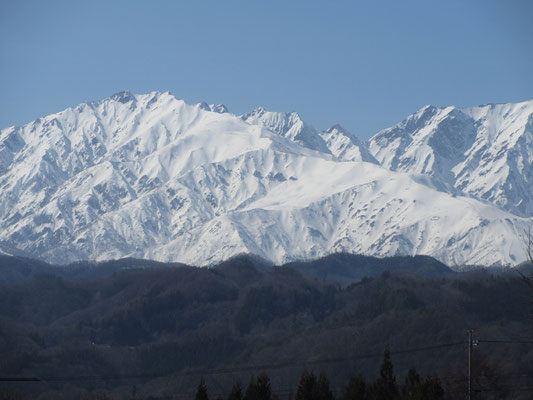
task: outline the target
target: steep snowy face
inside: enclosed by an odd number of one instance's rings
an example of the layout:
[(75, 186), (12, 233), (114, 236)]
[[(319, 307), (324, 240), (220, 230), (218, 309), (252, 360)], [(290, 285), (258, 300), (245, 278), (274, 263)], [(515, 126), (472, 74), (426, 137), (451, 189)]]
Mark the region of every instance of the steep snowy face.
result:
[(225, 113), (229, 112), (225, 105), (221, 104), (210, 104), (209, 107), (211, 111), (222, 114)]
[(472, 144), (475, 138), (474, 121), (463, 113), (453, 107), (439, 109), (428, 105), (394, 127), (383, 130), (370, 139), (369, 146), (371, 152), (381, 164), (385, 168), (397, 171), (428, 175), (442, 179), (447, 182), (454, 182), (454, 176), (451, 170), (458, 160), (464, 158), (464, 153)]
[[(176, 234), (171, 220), (178, 215), (170, 215), (167, 209), (177, 209), (180, 202), (169, 185), (178, 177), (203, 165), (233, 158), (252, 151), (274, 148), (279, 139), (264, 128), (247, 124), (235, 116), (204, 111), (199, 107), (189, 106), (168, 93), (153, 93), (136, 97), (129, 93), (120, 93), (100, 102), (82, 104), (77, 107), (40, 119), (20, 128), (8, 128), (0, 132), (0, 150), (2, 165), (0, 172), (0, 217), (1, 225), (0, 242), (4, 242), (8, 247), (19, 248), (30, 254), (60, 263), (82, 258), (103, 258), (128, 254), (132, 247), (143, 248)], [(169, 189), (164, 201), (154, 194)], [(126, 215), (119, 223), (114, 222)]]
[(208, 104), (204, 102), (200, 102), (195, 105), (205, 111), (210, 111), (222, 114), (225, 113), (229, 112), (225, 105), (221, 104), (212, 104), (208, 105)]
[(514, 104), (500, 104), (460, 109), (453, 107), (439, 108), (427, 106), (394, 127), (379, 132), (369, 142), (369, 150), (384, 167), (396, 171), (428, 175), (467, 194), (479, 199), (490, 202), (503, 209), (525, 217), (533, 217), (533, 101)]
[(456, 187), (499, 206), (516, 214), (529, 217), (533, 217), (533, 101), (514, 104), (505, 104), (491, 105), (463, 109), (462, 111), (474, 119), (478, 133), (476, 140), (473, 145), (466, 153), (465, 161), (454, 168), (454, 172), (456, 176)]
[(319, 134), (325, 142), (330, 152), (341, 161), (361, 161), (370, 162), (375, 164), (379, 164), (369, 151), (367, 145), (341, 126), (337, 124)]
[(262, 125), (273, 132), (281, 136), (297, 143), (302, 146), (325, 153), (331, 153), (323, 140), (313, 127), (304, 122), (296, 112), (287, 113), (283, 112), (271, 112), (259, 107), (253, 111), (240, 117), (245, 121), (250, 124)]
[[(434, 151), (436, 162), (413, 173), (394, 172), (375, 164), (364, 145), (338, 125), (319, 134), (295, 114), (269, 113), (261, 109), (243, 118), (204, 103), (189, 105), (167, 93), (132, 94), (124, 91), (100, 102), (85, 103), (21, 126), (0, 130), (0, 252), (23, 254), (62, 264), (83, 259), (102, 260), (126, 256), (204, 265), (220, 261), (240, 253), (253, 253), (276, 263), (317, 257), (339, 251), (376, 255), (429, 254), (449, 264), (515, 264), (525, 259), (520, 234), (533, 223), (533, 219), (517, 215), (440, 182), (450, 177), (435, 166), (449, 162), (456, 184), (461, 176), (453, 162), (461, 151), (466, 161), (482, 132), (494, 143), (500, 129), (491, 122), (500, 117), (508, 121), (511, 110), (494, 115), (483, 107), (465, 110), (428, 108), (393, 130), (390, 150), (399, 158), (410, 145), (415, 161), (420, 148)], [(525, 170), (525, 154), (514, 154), (517, 179), (531, 179), (531, 170)], [(417, 169), (419, 164), (388, 158), (384, 149), (374, 153), (393, 170), (403, 163)], [(517, 132), (516, 144), (528, 138), (517, 128), (507, 127), (509, 151), (513, 151), (511, 130)], [(437, 132), (422, 139), (411, 133), (414, 126)], [(473, 138), (448, 127), (471, 126)], [(456, 149), (461, 135), (465, 135), (461, 150)], [(531, 136), (523, 146), (531, 151)], [(487, 173), (496, 174), (487, 163)], [(446, 134), (458, 134), (452, 140)]]

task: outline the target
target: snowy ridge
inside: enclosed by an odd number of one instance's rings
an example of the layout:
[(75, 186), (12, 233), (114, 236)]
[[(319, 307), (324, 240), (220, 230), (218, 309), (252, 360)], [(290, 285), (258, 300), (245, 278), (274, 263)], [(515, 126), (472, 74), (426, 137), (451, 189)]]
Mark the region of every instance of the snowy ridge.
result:
[(326, 145), (331, 153), (336, 156), (339, 161), (361, 161), (370, 162), (375, 164), (379, 164), (369, 150), (366, 143), (362, 142), (355, 136), (341, 126), (337, 124), (319, 134), (321, 138), (325, 141)]
[(196, 106), (206, 111), (210, 111), (222, 114), (225, 113), (229, 112), (225, 105), (221, 104), (212, 104), (208, 105), (208, 104), (204, 102), (199, 102), (201, 103), (196, 104)]
[[(133, 257), (207, 265), (241, 253), (253, 253), (276, 263), (317, 257), (341, 251), (372, 255), (429, 254), (450, 265), (471, 264), (515, 264), (525, 259), (520, 235), (533, 221), (529, 208), (531, 186), (531, 123), (529, 103), (464, 109), (427, 107), (398, 125), (375, 136), (368, 145), (337, 125), (319, 133), (294, 113), (273, 113), (260, 108), (243, 116), (231, 115), (223, 105), (189, 105), (167, 92), (139, 95), (123, 92), (98, 102), (84, 103), (21, 126), (0, 130), (0, 245), (60, 265), (82, 259), (101, 260), (124, 257)], [(529, 196), (520, 204), (504, 184), (512, 180), (512, 188), (521, 187)], [(489, 158), (496, 150), (491, 168)]]
[(459, 109), (454, 107), (438, 108), (430, 106), (425, 107), (394, 127), (381, 131), (370, 140), (370, 151), (385, 168), (392, 170), (431, 176), (471, 196), (486, 201), (523, 217), (533, 217), (533, 101), (512, 104), (501, 104)]
[(314, 128), (303, 121), (296, 112), (287, 113), (281, 112), (271, 112), (259, 107), (253, 111), (242, 116), (243, 120), (250, 124), (262, 125), (273, 132), (281, 136), (297, 143), (305, 147), (322, 152), (326, 153), (330, 152), (323, 139), (319, 136)]

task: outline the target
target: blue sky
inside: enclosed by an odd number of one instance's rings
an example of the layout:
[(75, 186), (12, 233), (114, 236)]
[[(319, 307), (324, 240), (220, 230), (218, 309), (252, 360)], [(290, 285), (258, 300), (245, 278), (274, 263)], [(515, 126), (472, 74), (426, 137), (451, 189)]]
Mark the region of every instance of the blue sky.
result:
[(244, 113), (258, 106), (277, 111), (297, 111), (319, 130), (338, 122), (363, 138), (394, 124), (426, 104), (466, 106), (497, 102), (516, 102), (533, 98), (533, 2), (528, 0), (476, 1), (272, 1), (48, 1), (0, 0), (0, 127), (19, 125), (84, 101), (101, 99), (121, 90), (143, 93), (154, 90), (169, 91), (188, 102), (224, 103), (233, 113)]

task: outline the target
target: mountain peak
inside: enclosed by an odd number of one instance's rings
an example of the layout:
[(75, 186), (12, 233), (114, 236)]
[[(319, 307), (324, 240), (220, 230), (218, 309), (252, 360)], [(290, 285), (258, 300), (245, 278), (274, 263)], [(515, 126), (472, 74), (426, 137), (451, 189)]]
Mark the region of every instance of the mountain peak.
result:
[(242, 120), (250, 120), (253, 118), (260, 118), (265, 116), (265, 118), (287, 119), (292, 121), (293, 123), (299, 121), (303, 121), (298, 112), (294, 111), (288, 112), (284, 112), (270, 111), (259, 105), (258, 107), (251, 111), (241, 116)]
[(331, 126), (331, 127), (326, 130), (329, 132), (335, 130), (343, 132), (347, 131), (338, 123), (335, 124)]
[(212, 112), (215, 112), (221, 114), (227, 113), (229, 112), (227, 108), (224, 104), (210, 104), (209, 107)]
[(211, 110), (210, 106), (205, 102), (204, 101), (197, 103), (195, 106), (203, 110), (207, 111), (211, 111)]
[(259, 118), (269, 111), (266, 110), (266, 109), (261, 106), (258, 106), (258, 107), (249, 112), (242, 115), (241, 116), (242, 119), (246, 121), (251, 119), (254, 118)]
[(353, 134), (339, 124), (335, 124), (319, 134), (322, 137), (331, 153), (341, 161), (360, 161), (369, 162), (375, 164), (379, 164), (370, 153), (365, 142), (361, 141)]
[(338, 123), (336, 123), (326, 130), (325, 132), (330, 133), (336, 132), (343, 135), (347, 136), (356, 140), (359, 141), (359, 140), (356, 135), (355, 135)]
[(424, 111), (381, 133), (370, 141), (383, 164), (378, 167), (366, 145), (339, 124), (319, 133), (296, 113), (270, 112), (261, 107), (244, 116), (215, 114), (226, 109), (223, 105), (187, 104), (165, 91), (136, 95), (126, 91), (97, 102), (84, 103), (22, 126), (0, 131), (0, 251), (17, 248), (32, 256), (60, 264), (82, 259), (102, 260), (114, 258), (133, 257), (206, 265), (242, 253), (252, 253), (276, 263), (297, 259), (307, 259), (342, 251), (375, 255), (428, 254), (450, 264), (511, 264), (524, 259), (519, 234), (531, 224), (533, 200), (531, 175), (533, 155), (531, 107), (521, 104), (466, 109), (425, 107)]
[(221, 104), (211, 104), (209, 105), (205, 102), (204, 101), (197, 103), (195, 106), (203, 110), (213, 112), (220, 114), (223, 114), (228, 112), (228, 110), (225, 105)]
[(122, 91), (112, 95), (110, 98), (114, 100), (124, 104), (127, 103), (131, 101), (135, 101), (135, 96), (129, 91)]
[(533, 183), (531, 175), (525, 171), (533, 171), (533, 130), (530, 122), (533, 118), (533, 108), (526, 102), (520, 103), (496, 104), (466, 108), (425, 106), (393, 127), (383, 130), (370, 139), (370, 150), (383, 167), (395, 171), (430, 176), (442, 184), (451, 186), (467, 195), (489, 201), (505, 210), (523, 217), (533, 217)]
[(266, 111), (263, 107), (259, 107), (251, 112), (240, 116), (243, 120), (250, 124), (257, 125), (261, 125), (273, 132), (279, 135), (310, 149), (315, 150), (329, 154), (330, 152), (323, 140), (312, 126), (303, 121), (297, 112), (280, 112)]

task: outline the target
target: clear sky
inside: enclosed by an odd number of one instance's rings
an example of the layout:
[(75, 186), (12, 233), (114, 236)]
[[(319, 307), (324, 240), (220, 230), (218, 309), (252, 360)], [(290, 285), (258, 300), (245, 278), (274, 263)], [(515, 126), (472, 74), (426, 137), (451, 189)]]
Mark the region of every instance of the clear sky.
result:
[(225, 104), (231, 112), (239, 114), (261, 106), (274, 111), (298, 111), (303, 118), (321, 130), (338, 123), (363, 138), (394, 124), (426, 104), (463, 106), (533, 99), (533, 0), (398, 1), (299, 1), (293, 0), (151, 1), (48, 1), (0, 0), (0, 127), (19, 125), (88, 100), (99, 100), (124, 89), (137, 93), (170, 90), (175, 96), (191, 103), (202, 101)]

